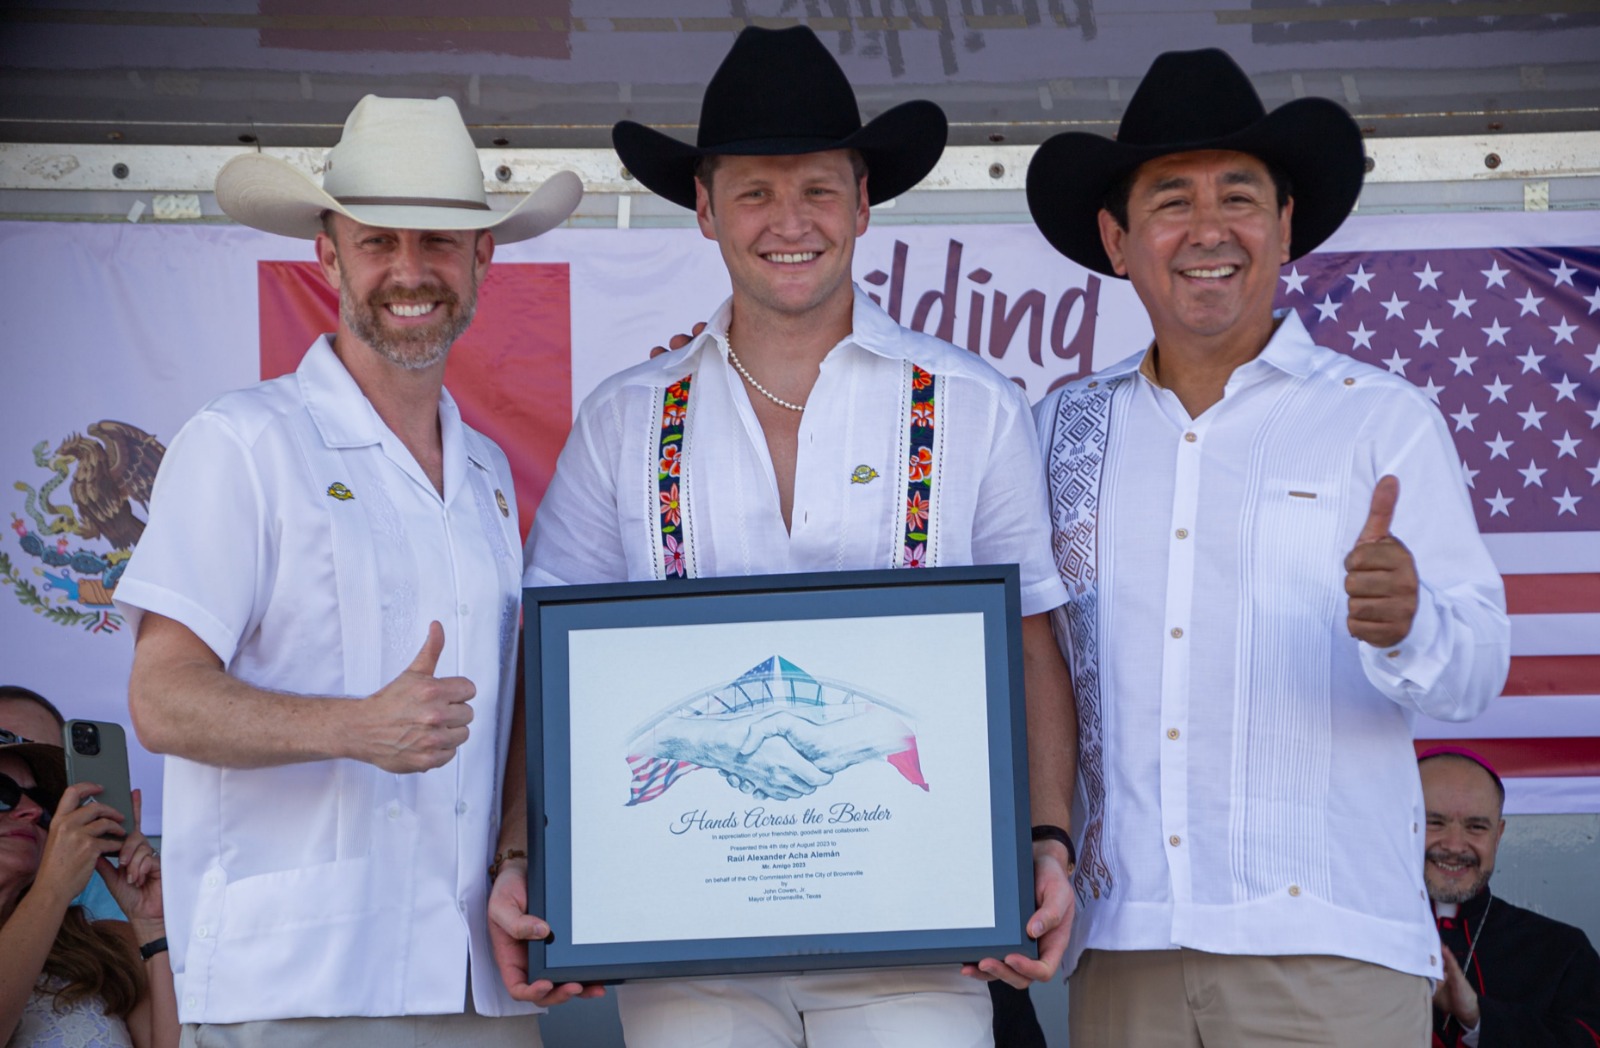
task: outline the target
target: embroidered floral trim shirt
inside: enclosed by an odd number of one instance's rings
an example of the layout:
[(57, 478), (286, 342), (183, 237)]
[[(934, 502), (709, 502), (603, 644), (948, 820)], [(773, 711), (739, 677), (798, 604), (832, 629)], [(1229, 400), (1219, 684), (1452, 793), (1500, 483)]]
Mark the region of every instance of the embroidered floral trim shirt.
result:
[[(726, 331), (732, 303), (724, 303), (701, 336), (684, 348), (626, 370), (602, 383), (582, 407), (528, 539), (526, 583), (530, 585), (649, 579), (672, 573), (670, 545), (662, 546), (662, 528), (678, 528), (686, 573), (700, 577), (930, 565), (1020, 564), (1022, 613), (1048, 612), (1066, 596), (1050, 559), (1048, 522), (1038, 448), (1025, 398), (1017, 387), (979, 359), (941, 341), (900, 327), (857, 289), (851, 334), (825, 357), (800, 425), (791, 531), (785, 531), (769, 452), (743, 380), (727, 361)], [(909, 413), (927, 398), (913, 397), (914, 365), (936, 378), (934, 446), (913, 447)], [(663, 411), (676, 407), (667, 391), (686, 376), (692, 376), (682, 439), (663, 444)], [(910, 480), (926, 472), (930, 494), (919, 497)]]

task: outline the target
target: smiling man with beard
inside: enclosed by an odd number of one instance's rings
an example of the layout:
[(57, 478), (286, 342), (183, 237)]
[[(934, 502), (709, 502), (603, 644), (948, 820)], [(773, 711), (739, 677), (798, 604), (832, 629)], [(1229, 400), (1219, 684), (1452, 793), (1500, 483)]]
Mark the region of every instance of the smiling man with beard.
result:
[(1507, 902), (1491, 893), (1489, 883), (1506, 823), (1502, 815), (1505, 792), (1499, 776), (1481, 755), (1460, 747), (1444, 746), (1423, 752), (1419, 764), (1427, 814), (1425, 880), (1444, 947), (1445, 975), (1434, 994), (1433, 1027), (1435, 1048), (1594, 1048), (1600, 1044), (1600, 958), (1581, 930)]
[(579, 179), (564, 171), (505, 213), (489, 209), (477, 151), (453, 101), (364, 98), (350, 115), (320, 187), (288, 164), (257, 153), (234, 158), (218, 176), (218, 204), (241, 224), (314, 242), (320, 271), (341, 296), (338, 330), (315, 341), (294, 373), (215, 399), (173, 438), (155, 485), (146, 532), (115, 595), (137, 634), (129, 704), (142, 741), (166, 760), (164, 810), (168, 934), (186, 1043), (235, 1045), (435, 1043), (537, 1047), (536, 1005), (561, 1002), (581, 988), (536, 986), (525, 1004), (510, 999), (497, 974), (486, 878), (501, 815), (497, 792), (510, 749), (521, 562), (513, 480), (502, 450), (464, 423), (442, 380), (450, 348), (469, 325), (496, 244), (533, 237), (565, 221), (582, 195)]

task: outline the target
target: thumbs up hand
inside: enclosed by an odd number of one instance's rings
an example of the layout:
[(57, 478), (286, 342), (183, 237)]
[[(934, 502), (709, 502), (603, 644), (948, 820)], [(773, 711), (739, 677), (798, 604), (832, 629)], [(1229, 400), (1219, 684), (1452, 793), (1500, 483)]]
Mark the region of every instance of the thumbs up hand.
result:
[(475, 696), (475, 686), (466, 677), (435, 677), (435, 670), (446, 639), (440, 622), (431, 622), (426, 640), (410, 666), (364, 702), (363, 737), (356, 748), (362, 759), (387, 771), (401, 773), (425, 771), (446, 764), (468, 737), (473, 711), (468, 701)]
[(1368, 516), (1353, 548), (1345, 559), (1345, 587), (1348, 597), (1347, 628), (1353, 637), (1379, 648), (1394, 647), (1409, 634), (1417, 608), (1419, 585), (1414, 560), (1406, 546), (1389, 533), (1399, 495), (1399, 483), (1397, 477), (1386, 475), (1380, 479), (1373, 492)]

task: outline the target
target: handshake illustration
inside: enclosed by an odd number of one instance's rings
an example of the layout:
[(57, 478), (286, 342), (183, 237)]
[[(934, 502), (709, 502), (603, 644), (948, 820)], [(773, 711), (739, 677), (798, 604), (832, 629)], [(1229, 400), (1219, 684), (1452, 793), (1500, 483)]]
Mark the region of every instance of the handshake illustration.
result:
[(634, 776), (633, 805), (654, 798), (681, 775), (698, 768), (715, 768), (731, 786), (757, 799), (785, 801), (805, 796), (828, 784), (840, 771), (866, 760), (886, 759), (914, 784), (927, 790), (919, 767), (915, 731), (898, 712), (850, 687), (814, 679), (787, 661), (774, 657), (725, 687), (684, 702), (636, 733), (626, 748)]

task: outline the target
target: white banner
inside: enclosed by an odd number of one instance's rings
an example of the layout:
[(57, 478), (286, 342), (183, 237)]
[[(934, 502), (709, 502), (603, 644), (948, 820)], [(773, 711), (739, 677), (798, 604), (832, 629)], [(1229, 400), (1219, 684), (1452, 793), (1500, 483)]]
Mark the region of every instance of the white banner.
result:
[[(213, 395), (257, 381), (263, 370), (262, 294), (288, 294), (271, 262), (310, 262), (311, 245), (236, 227), (0, 222), (0, 306), (4, 306), (5, 411), (0, 413), (0, 633), (6, 658), (0, 680), (35, 688), (72, 716), (127, 723), (126, 685), (133, 641), (107, 597), (134, 542), (116, 529), (136, 526), (144, 511), (135, 482), (108, 469), (115, 455), (150, 444), (165, 446), (184, 421)], [(904, 323), (947, 336), (1022, 384), (1034, 400), (1056, 382), (1142, 350), (1151, 330), (1128, 283), (1091, 274), (1053, 253), (1030, 225), (877, 226), (857, 245), (856, 279)], [(561, 270), (569, 294), (571, 411), (606, 374), (643, 359), (651, 347), (704, 318), (728, 293), (718, 249), (693, 229), (564, 230), (498, 250), (495, 262)], [(1485, 288), (1477, 276), (1458, 302), (1526, 292), (1538, 317), (1596, 363), (1571, 368), (1537, 433), (1568, 451), (1555, 452), (1551, 467), (1569, 471), (1600, 465), (1600, 348), (1592, 331), (1600, 307), (1593, 248), (1565, 253), (1579, 262), (1549, 289)], [(1321, 255), (1299, 261), (1296, 273), (1334, 252), (1342, 271), (1365, 272), (1361, 254), (1486, 247), (1512, 258), (1524, 246), (1600, 245), (1600, 213), (1353, 218)], [(1547, 532), (1579, 552), (1535, 569), (1500, 565), (1535, 577), (1596, 570), (1600, 492), (1582, 471), (1505, 493), (1527, 501), (1509, 504), (1511, 519), (1538, 497), (1558, 497), (1564, 483), (1571, 514), (1548, 509), (1563, 530), (1491, 536), (1499, 550), (1547, 549)], [(1527, 695), (1502, 700), (1481, 725), (1447, 726), (1451, 736), (1514, 736), (1535, 715), (1542, 730), (1600, 736), (1600, 686), (1531, 685)], [(1518, 654), (1549, 661), (1563, 673), (1588, 664), (1560, 660), (1596, 655), (1593, 639), (1600, 601), (1580, 593), (1566, 604), (1531, 609), (1517, 627)], [(1600, 787), (1545, 789), (1527, 810), (1600, 811)], [(131, 756), (135, 784), (145, 788), (151, 829), (159, 829), (159, 762), (136, 745)], [(1524, 344), (1463, 347), (1478, 356), (1504, 354), (1498, 375), (1510, 382), (1524, 369)], [(1336, 294), (1318, 304), (1285, 284), (1284, 301), (1312, 322), (1337, 315)], [(1448, 376), (1448, 355), (1460, 348), (1419, 345), (1408, 329), (1395, 355), (1407, 359), (1438, 350)], [(1383, 357), (1386, 347), (1368, 357), (1332, 327), (1318, 330), (1329, 345), (1401, 371)], [(96, 498), (127, 507), (135, 524), (94, 517)], [(1489, 333), (1515, 318), (1518, 306), (1472, 321)], [(1421, 325), (1421, 291), (1394, 331)], [(1433, 288), (1447, 317), (1452, 307), (1449, 280)], [(192, 492), (192, 512), (206, 512), (206, 492)], [(1491, 435), (1454, 426), (1459, 442)], [(1428, 273), (1434, 265), (1416, 254), (1416, 267)]]

